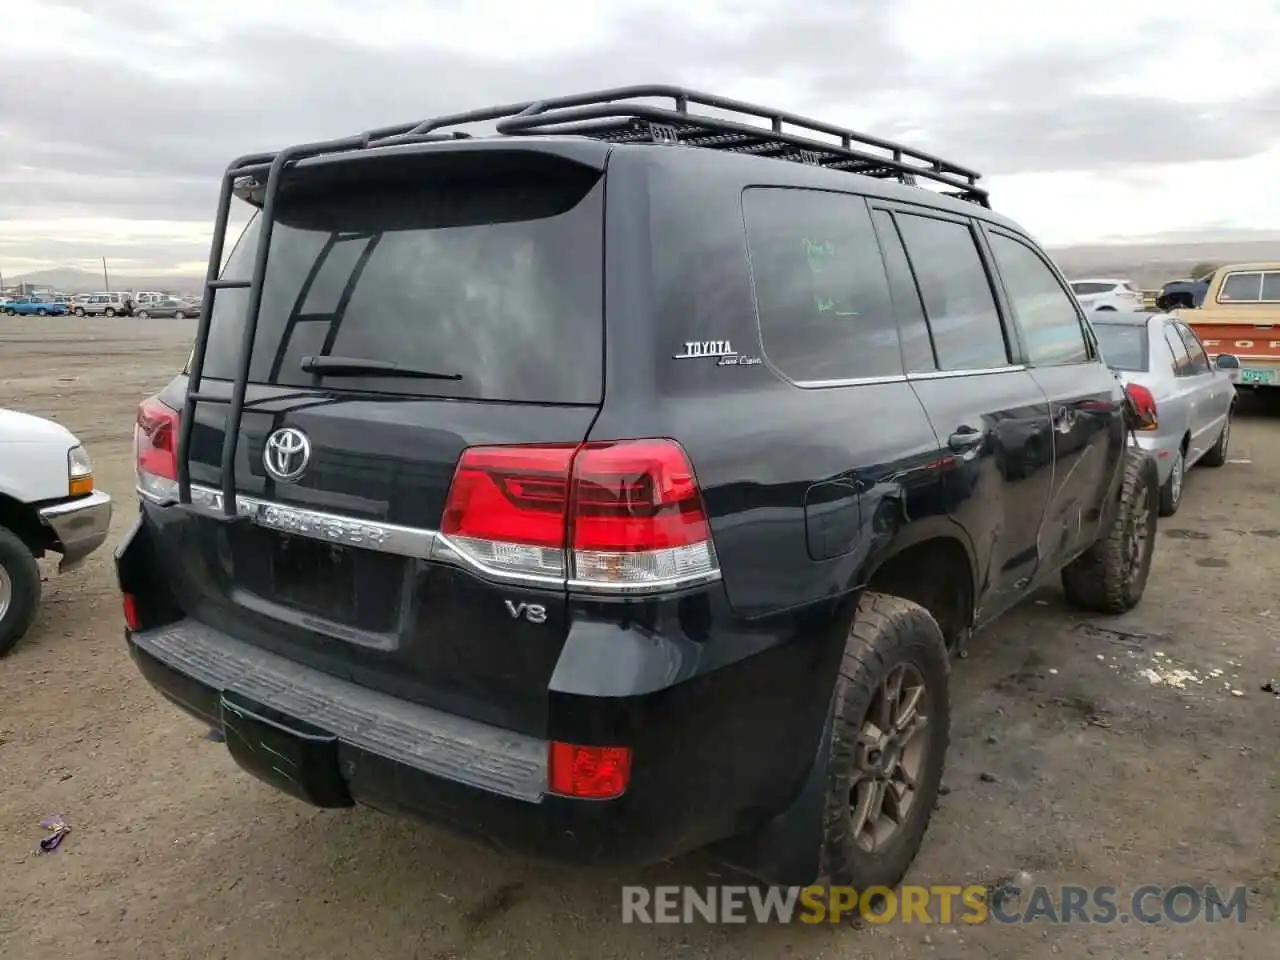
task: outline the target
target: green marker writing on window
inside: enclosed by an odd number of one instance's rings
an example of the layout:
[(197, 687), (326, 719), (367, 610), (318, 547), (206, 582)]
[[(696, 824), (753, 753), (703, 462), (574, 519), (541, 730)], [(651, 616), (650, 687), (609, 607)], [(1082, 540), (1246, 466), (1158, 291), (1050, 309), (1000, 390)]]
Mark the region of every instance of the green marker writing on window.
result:
[(804, 247), (810, 270), (814, 272), (822, 272), (824, 262), (835, 256), (835, 246), (830, 240), (816, 241), (806, 237), (801, 240)]

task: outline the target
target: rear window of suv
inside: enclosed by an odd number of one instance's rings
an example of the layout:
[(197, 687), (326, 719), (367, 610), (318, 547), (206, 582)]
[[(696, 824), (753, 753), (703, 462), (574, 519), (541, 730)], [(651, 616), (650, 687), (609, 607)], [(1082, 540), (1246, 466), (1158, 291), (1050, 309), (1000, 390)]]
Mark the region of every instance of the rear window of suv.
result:
[(1110, 292), (1115, 288), (1115, 284), (1090, 281), (1072, 282), (1070, 285), (1075, 294), (1079, 296), (1089, 295)]
[[(599, 403), (603, 388), (603, 179), (597, 172), (574, 166), (547, 170), (531, 165), (528, 171), (445, 179), (424, 175), (386, 180), (349, 179), (336, 186), (282, 190), (277, 204), (258, 328), (250, 368), (250, 382), (351, 391), (536, 402)], [(247, 289), (223, 289), (214, 300), (204, 376), (234, 380), (248, 298)], [(443, 379), (304, 373), (301, 358), (321, 355), (398, 363), (407, 368), (460, 377)], [(223, 278), (249, 279), (262, 219), (254, 216), (228, 261)]]

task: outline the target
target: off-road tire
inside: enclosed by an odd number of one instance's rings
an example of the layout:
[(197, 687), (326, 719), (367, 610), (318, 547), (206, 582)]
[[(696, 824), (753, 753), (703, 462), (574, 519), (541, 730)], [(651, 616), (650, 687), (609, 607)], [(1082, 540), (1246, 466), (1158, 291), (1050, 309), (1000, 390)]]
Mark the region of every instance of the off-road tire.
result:
[(1216, 442), (1202, 457), (1199, 463), (1209, 467), (1219, 467), (1226, 464), (1228, 457), (1229, 438), (1232, 418), (1234, 411), (1234, 403), (1229, 410), (1221, 432)]
[[(915, 603), (893, 596), (868, 592), (861, 597), (844, 652), (832, 702), (830, 750), (824, 813), (821, 870), (823, 880), (832, 885), (849, 885), (860, 892), (874, 886), (895, 887), (907, 873), (921, 845), (935, 807), (949, 743), (949, 655), (941, 629), (929, 612)], [(929, 698), (929, 725), (924, 732), (927, 748), (913, 802), (896, 834), (879, 852), (871, 853), (858, 846), (852, 834), (851, 790), (854, 782), (856, 748), (863, 723), (880, 684), (896, 665), (909, 661), (919, 671)]]
[(40, 572), (35, 559), (27, 546), (8, 528), (0, 526), (0, 566), (7, 577), (9, 588), (9, 601), (5, 612), (0, 615), (0, 658), (9, 653), (24, 635), (29, 627), (38, 606), (41, 592)]
[[(1149, 574), (1154, 550), (1159, 508), (1159, 488), (1149, 479), (1146, 455), (1131, 448), (1126, 451), (1119, 500), (1110, 526), (1087, 551), (1064, 568), (1061, 576), (1063, 588), (1069, 602), (1082, 609), (1099, 613), (1120, 614), (1134, 608), (1141, 599)], [(1136, 574), (1130, 577), (1131, 565), (1127, 557), (1128, 539), (1135, 523), (1146, 512), (1147, 533)]]

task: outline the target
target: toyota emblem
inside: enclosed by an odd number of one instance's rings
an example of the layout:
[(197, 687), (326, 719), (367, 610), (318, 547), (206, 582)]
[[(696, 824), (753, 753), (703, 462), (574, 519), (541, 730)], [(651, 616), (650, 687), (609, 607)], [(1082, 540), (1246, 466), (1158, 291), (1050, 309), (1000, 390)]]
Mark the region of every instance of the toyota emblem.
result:
[(299, 430), (291, 427), (285, 427), (276, 430), (268, 436), (263, 453), (263, 463), (268, 474), (277, 481), (290, 482), (298, 479), (305, 471), (311, 458), (311, 445), (305, 434)]

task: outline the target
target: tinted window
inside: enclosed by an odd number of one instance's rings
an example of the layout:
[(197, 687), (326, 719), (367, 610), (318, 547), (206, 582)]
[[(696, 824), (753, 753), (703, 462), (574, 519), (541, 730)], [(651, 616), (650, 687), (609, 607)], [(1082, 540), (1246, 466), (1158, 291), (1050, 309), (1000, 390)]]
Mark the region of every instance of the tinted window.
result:
[(1190, 373), (1191, 362), (1185, 346), (1181, 339), (1167, 324), (1164, 329), (1165, 339), (1174, 357), (1174, 372), (1179, 375), (1186, 375)]
[(1008, 365), (1009, 357), (1001, 323), (990, 284), (971, 229), (965, 224), (920, 216), (898, 214), (897, 218), (909, 258), (922, 295), (940, 370), (984, 369)]
[(1218, 296), (1219, 301), (1242, 302), (1256, 302), (1260, 299), (1262, 274), (1256, 273), (1237, 273), (1229, 275), (1225, 280)]
[(1099, 344), (1103, 360), (1110, 366), (1124, 371), (1146, 371), (1148, 361), (1148, 337), (1146, 325), (1094, 324), (1094, 328)]
[(879, 238), (892, 298), (897, 316), (903, 356), (907, 371), (913, 373), (936, 371), (937, 365), (932, 343), (919, 294), (892, 214), (884, 210), (875, 210), (873, 217)]
[[(596, 174), (539, 170), (465, 180), (420, 176), (391, 181), (353, 181), (338, 189), (280, 194), (250, 374), (253, 382), (335, 389), (553, 402), (599, 402), (602, 387), (603, 183)], [(215, 298), (205, 375), (229, 379), (234, 377), (248, 290), (226, 288)], [(300, 371), (300, 359), (313, 354), (394, 362), (432, 372), (462, 375), (460, 380), (330, 376), (320, 378)], [(261, 219), (254, 218), (229, 258), (224, 277), (249, 278)]]
[(1274, 302), (1280, 302), (1280, 272), (1272, 272), (1263, 275), (1261, 298), (1263, 301)]
[(754, 188), (744, 192), (743, 205), (763, 348), (771, 363), (791, 379), (803, 382), (897, 375), (903, 372), (893, 305), (878, 244), (864, 199), (847, 195), (798, 189)]
[(1210, 366), (1207, 355), (1203, 347), (1195, 333), (1183, 324), (1179, 323), (1174, 325), (1186, 346), (1192, 370), (1197, 373), (1209, 372)]
[(989, 240), (1014, 318), (1021, 328), (1030, 364), (1049, 365), (1087, 362), (1090, 358), (1075, 303), (1040, 256), (1022, 242), (994, 233)]
[(1070, 284), (1073, 291), (1077, 295), (1089, 295), (1109, 292), (1114, 289), (1114, 284), (1084, 281), (1086, 282), (1074, 282)]

